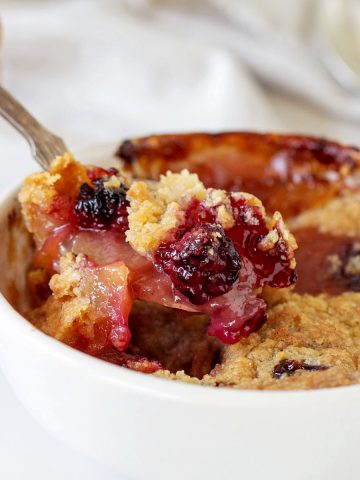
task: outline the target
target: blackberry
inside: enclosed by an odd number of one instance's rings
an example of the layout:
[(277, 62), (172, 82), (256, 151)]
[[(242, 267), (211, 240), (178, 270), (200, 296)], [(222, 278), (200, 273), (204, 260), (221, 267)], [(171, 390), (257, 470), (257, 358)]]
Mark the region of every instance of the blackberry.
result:
[(155, 261), (170, 277), (175, 288), (189, 298), (193, 304), (205, 304), (210, 298), (222, 295), (230, 290), (232, 286), (237, 279), (242, 263), (239, 255), (235, 249), (232, 241), (225, 236), (222, 226), (205, 223), (189, 230), (178, 240), (161, 244), (155, 255)]
[(325, 370), (329, 368), (328, 366), (320, 365), (312, 365), (308, 364), (303, 361), (289, 360), (282, 360), (274, 367), (272, 376), (277, 379), (281, 378), (284, 373), (290, 376), (294, 374), (296, 370), (317, 371)]
[(124, 232), (128, 229), (127, 208), (129, 204), (126, 198), (127, 188), (122, 184), (117, 188), (106, 188), (103, 183), (107, 180), (103, 178), (94, 179), (91, 186), (85, 183), (81, 186), (78, 198), (75, 204), (74, 210), (77, 220), (78, 225), (81, 229), (104, 230), (111, 230), (119, 232)]

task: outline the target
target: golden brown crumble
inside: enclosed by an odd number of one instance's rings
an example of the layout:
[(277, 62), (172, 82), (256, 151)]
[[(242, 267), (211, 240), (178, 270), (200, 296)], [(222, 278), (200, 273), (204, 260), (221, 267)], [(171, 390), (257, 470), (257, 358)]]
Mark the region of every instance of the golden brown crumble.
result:
[[(89, 339), (94, 339), (95, 344), (98, 335), (102, 334), (102, 323), (107, 313), (105, 304), (95, 305), (93, 296), (96, 296), (96, 289), (103, 291), (104, 287), (98, 278), (96, 282), (90, 277), (89, 270), (86, 270), (87, 260), (83, 254), (76, 255), (68, 253), (60, 258), (60, 273), (52, 275), (49, 285), (53, 293), (43, 305), (30, 312), (29, 319), (40, 329), (47, 334), (70, 345), (79, 347), (81, 345), (87, 350), (85, 343), (89, 343)], [(121, 285), (126, 284), (128, 268), (123, 264), (116, 269), (112, 269), (112, 282)]]
[[(260, 331), (234, 345), (227, 348), (221, 365), (217, 366), (211, 374), (204, 379), (205, 383), (226, 385), (235, 383), (238, 388), (316, 388), (354, 383), (360, 380), (360, 376), (358, 360), (360, 348), (360, 293), (347, 293), (336, 297), (301, 295), (288, 292), (279, 303), (274, 305), (269, 309), (267, 322)], [(329, 367), (325, 370), (315, 372), (298, 370), (292, 375), (283, 374), (280, 379), (273, 378), (274, 367), (284, 360), (294, 360), (310, 365)]]
[(318, 227), (322, 233), (330, 233), (336, 235), (345, 235), (351, 237), (355, 237), (360, 236), (360, 194), (355, 195), (349, 195), (338, 198), (332, 200), (322, 207), (309, 210), (304, 212), (292, 220), (288, 222), (290, 229), (295, 230), (306, 227)]
[(81, 184), (88, 182), (88, 178), (85, 166), (76, 161), (70, 153), (65, 153), (64, 156), (57, 157), (51, 164), (48, 172), (42, 172), (33, 174), (25, 178), (21, 189), (19, 193), (19, 199), (22, 209), (23, 216), (27, 229), (34, 235), (34, 239), (37, 245), (40, 245), (46, 237), (48, 232), (54, 228), (52, 221), (50, 209), (53, 201), (57, 195), (65, 193), (68, 197), (77, 195)]
[(91, 307), (90, 298), (83, 293), (80, 286), (81, 275), (80, 268), (82, 260), (81, 254), (76, 257), (70, 253), (60, 259), (60, 273), (53, 275), (50, 281), (50, 287), (53, 293), (45, 303), (40, 307), (31, 312), (31, 320), (46, 333), (62, 341), (68, 343), (72, 333), (75, 322), (84, 326), (89, 324), (89, 315)]
[(119, 171), (116, 175), (111, 175), (108, 180), (104, 183), (104, 187), (108, 189), (116, 189), (120, 187), (122, 185), (124, 185), (128, 187), (131, 185), (132, 179), (131, 175), (128, 173), (123, 171)]
[(230, 200), (228, 196), (224, 190), (214, 189), (207, 189), (207, 194), (204, 200), (204, 206), (209, 207), (216, 208), (217, 212), (217, 221), (221, 224), (224, 229), (228, 229), (234, 226), (234, 220)]
[(359, 276), (360, 274), (360, 243), (356, 241), (353, 245), (353, 250), (357, 253), (350, 258), (349, 258), (345, 265), (344, 269), (344, 273), (347, 275), (352, 276)]
[(164, 238), (180, 223), (184, 220), (184, 212), (189, 202), (194, 199), (203, 200), (206, 196), (206, 189), (196, 174), (190, 174), (187, 170), (183, 170), (180, 174), (173, 174), (169, 172), (165, 175), (161, 176), (159, 182), (150, 183), (146, 183), (142, 181), (134, 181), (127, 193), (127, 197), (130, 201), (129, 214), (129, 229), (126, 234), (127, 239), (133, 248), (141, 254), (144, 255), (156, 249)]
[[(346, 293), (337, 297), (301, 295), (289, 292), (283, 292), (275, 304), (271, 306), (268, 312), (268, 320), (260, 330), (234, 345), (225, 347), (222, 361), (198, 383), (203, 385), (224, 386), (245, 389), (303, 389), (341, 386), (360, 382), (359, 354), (360, 350), (360, 293)], [(306, 365), (326, 367), (326, 369), (314, 372), (300, 369), (289, 375), (285, 373), (279, 378), (274, 378), (274, 368), (283, 360), (292, 360), (305, 363)], [(183, 373), (175, 375), (167, 371), (160, 371), (155, 375), (175, 379), (180, 379), (194, 384), (194, 379), (188, 377)]]

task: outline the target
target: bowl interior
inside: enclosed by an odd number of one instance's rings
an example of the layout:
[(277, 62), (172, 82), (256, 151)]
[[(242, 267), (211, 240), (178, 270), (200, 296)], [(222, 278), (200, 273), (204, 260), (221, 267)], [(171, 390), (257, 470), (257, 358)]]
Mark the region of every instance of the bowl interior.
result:
[(10, 195), (1, 209), (0, 216), (0, 236), (1, 240), (0, 255), (0, 267), (1, 271), (0, 280), (0, 291), (12, 306), (21, 314), (25, 314), (30, 306), (30, 298), (26, 286), (26, 275), (31, 263), (33, 248), (33, 242), (24, 224), (21, 214), (20, 206), (16, 197), (17, 191)]

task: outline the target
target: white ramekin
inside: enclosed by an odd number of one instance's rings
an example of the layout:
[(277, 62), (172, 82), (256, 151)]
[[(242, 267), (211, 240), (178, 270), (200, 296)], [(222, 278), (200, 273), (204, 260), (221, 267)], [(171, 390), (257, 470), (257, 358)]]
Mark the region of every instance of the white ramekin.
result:
[[(75, 350), (49, 337), (37, 330), (10, 305), (4, 296), (0, 294), (0, 360), (4, 373), (21, 401), (32, 415), (52, 434), (69, 446), (90, 456), (113, 468), (125, 477), (141, 480), (249, 479), (258, 480), (356, 480), (360, 478), (359, 450), (360, 440), (360, 386), (356, 386), (308, 391), (245, 391), (196, 386), (173, 382), (134, 372), (96, 359)], [(3, 294), (10, 283), (12, 293), (20, 303), (25, 299), (23, 279), (29, 256), (25, 247), (24, 232), (18, 229), (16, 222), (10, 222), (14, 231), (9, 232), (8, 217), (16, 206), (16, 189), (0, 195), (0, 289)]]

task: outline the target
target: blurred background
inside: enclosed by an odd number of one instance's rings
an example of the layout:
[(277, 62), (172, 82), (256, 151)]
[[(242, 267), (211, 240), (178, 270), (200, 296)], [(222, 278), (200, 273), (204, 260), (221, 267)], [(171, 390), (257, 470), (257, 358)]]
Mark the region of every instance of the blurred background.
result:
[[(73, 149), (129, 136), (174, 131), (244, 129), (257, 130), (288, 131), (328, 136), (346, 142), (357, 143), (357, 134), (360, 123), (360, 0), (199, 0), (0, 0), (3, 29), (3, 83), (16, 96), (48, 127), (63, 136)], [(28, 152), (22, 142), (1, 123), (0, 140), (7, 143), (12, 160), (22, 169), (24, 163), (31, 169)]]
[[(22, 0), (0, 0), (0, 14), (2, 22), (2, 83), (51, 130), (62, 136), (74, 151), (96, 144), (118, 141), (124, 137), (166, 132), (204, 130), (212, 131), (241, 129), (264, 131), (285, 131), (324, 136), (360, 146), (360, 0)], [(104, 479), (103, 469), (70, 452), (46, 435), (24, 412), (0, 375), (0, 453), (0, 479)], [(0, 119), (0, 142), (4, 166), (0, 178), (0, 190), (19, 181), (24, 175), (35, 169), (26, 143)], [(111, 473), (107, 473), (107, 480), (112, 480)]]

